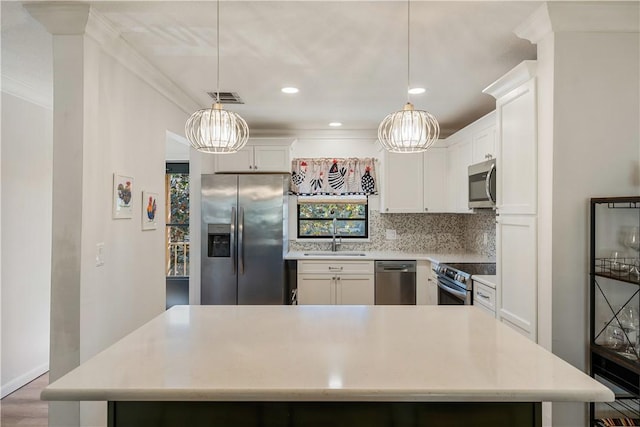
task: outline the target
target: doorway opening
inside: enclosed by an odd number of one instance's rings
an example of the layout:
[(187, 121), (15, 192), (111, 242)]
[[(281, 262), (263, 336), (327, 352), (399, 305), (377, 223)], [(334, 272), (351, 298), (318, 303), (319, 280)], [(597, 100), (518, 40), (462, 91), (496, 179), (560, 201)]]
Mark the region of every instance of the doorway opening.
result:
[(166, 213), (165, 248), (166, 272), (166, 309), (176, 305), (189, 304), (189, 269), (190, 247), (189, 224), (189, 163), (177, 162), (166, 162), (165, 187)]

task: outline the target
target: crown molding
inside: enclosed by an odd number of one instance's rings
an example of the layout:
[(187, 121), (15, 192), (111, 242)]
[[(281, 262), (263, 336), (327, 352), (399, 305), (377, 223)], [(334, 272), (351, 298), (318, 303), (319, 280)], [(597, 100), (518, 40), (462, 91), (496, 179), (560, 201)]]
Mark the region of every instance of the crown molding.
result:
[(90, 10), (90, 6), (84, 3), (56, 2), (27, 2), (23, 6), (31, 16), (43, 25), (48, 32), (54, 35), (80, 35), (84, 34)]
[(124, 67), (139, 77), (184, 112), (189, 115), (202, 107), (185, 93), (182, 89), (162, 73), (122, 38), (119, 32), (111, 22), (93, 8), (86, 4), (72, 4), (56, 2), (46, 2), (42, 3), (28, 3), (24, 6), (32, 16), (44, 25), (47, 30), (54, 35), (85, 35), (97, 43), (101, 50), (116, 60)]
[(629, 1), (624, 2), (546, 2), (535, 11), (530, 17), (513, 31), (519, 37), (530, 41), (536, 44), (550, 33), (571, 32), (630, 32), (635, 33), (640, 31), (640, 3)]
[(53, 94), (50, 92), (48, 93), (38, 90), (33, 86), (25, 82), (9, 76), (4, 73), (1, 78), (2, 86), (2, 92), (3, 92), (31, 103), (49, 110), (53, 110)]
[(527, 60), (522, 62), (486, 88), (482, 92), (490, 95), (497, 99), (500, 98), (515, 88), (521, 85), (536, 76), (537, 61), (533, 60)]

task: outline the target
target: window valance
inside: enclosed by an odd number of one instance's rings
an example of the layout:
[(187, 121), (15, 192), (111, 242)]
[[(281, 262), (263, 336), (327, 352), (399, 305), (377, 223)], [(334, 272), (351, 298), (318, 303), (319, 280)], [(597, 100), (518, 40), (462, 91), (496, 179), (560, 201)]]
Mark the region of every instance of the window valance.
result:
[(291, 193), (302, 195), (345, 195), (362, 194), (366, 195), (377, 194), (377, 179), (375, 171), (376, 158), (344, 158), (340, 159), (332, 158), (300, 158), (292, 160)]

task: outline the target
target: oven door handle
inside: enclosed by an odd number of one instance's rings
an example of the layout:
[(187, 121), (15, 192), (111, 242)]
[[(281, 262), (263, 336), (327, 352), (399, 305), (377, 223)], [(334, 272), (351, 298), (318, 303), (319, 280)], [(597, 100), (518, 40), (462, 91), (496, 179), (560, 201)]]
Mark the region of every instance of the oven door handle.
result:
[(438, 287), (448, 293), (453, 294), (465, 300), (467, 296), (466, 292), (463, 292), (452, 288), (446, 285), (446, 284), (439, 280), (438, 283)]

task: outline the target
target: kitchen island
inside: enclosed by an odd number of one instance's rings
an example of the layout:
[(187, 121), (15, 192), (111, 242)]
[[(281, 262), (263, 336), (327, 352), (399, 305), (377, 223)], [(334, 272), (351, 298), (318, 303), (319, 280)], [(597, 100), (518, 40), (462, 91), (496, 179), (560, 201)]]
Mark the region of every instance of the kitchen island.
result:
[(380, 426), (541, 426), (540, 401), (613, 401), (614, 393), (583, 373), (472, 306), (175, 306), (49, 385), (42, 393), (43, 400), (109, 401), (109, 426), (299, 426), (352, 425)]

